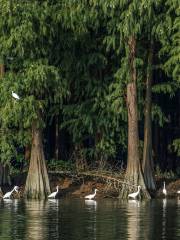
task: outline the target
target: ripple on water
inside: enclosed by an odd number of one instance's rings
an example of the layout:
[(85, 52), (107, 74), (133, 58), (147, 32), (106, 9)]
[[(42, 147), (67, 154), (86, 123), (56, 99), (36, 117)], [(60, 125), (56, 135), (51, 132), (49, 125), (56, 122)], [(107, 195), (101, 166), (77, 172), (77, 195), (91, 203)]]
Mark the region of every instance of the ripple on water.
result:
[(58, 239), (67, 240), (102, 240), (114, 240), (118, 239), (125, 240), (138, 240), (143, 239), (152, 240), (156, 239), (179, 240), (180, 238), (180, 200), (177, 199), (163, 200), (164, 199), (139, 202), (134, 200), (126, 201), (122, 201), (111, 199), (90, 200), (78, 199), (61, 199), (59, 200), (54, 199), (46, 201), (5, 200), (0, 200), (0, 240), (12, 239), (15, 240), (54, 240)]

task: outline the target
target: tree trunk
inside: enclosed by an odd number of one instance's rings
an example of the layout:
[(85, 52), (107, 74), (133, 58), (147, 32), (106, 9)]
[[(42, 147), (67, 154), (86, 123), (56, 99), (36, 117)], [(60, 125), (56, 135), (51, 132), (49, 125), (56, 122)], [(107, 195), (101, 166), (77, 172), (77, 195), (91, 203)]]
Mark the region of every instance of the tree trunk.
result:
[(105, 169), (107, 165), (107, 160), (105, 155), (104, 155), (102, 150), (101, 149), (100, 150), (98, 146), (101, 141), (102, 141), (103, 135), (101, 130), (97, 130), (95, 137), (95, 150), (96, 148), (95, 157), (96, 167), (99, 168), (97, 169), (102, 171), (105, 170)]
[(9, 186), (11, 185), (10, 172), (9, 166), (6, 164), (1, 164), (0, 162), (0, 186)]
[(136, 79), (136, 75), (135, 56), (136, 44), (136, 40), (134, 36), (131, 36), (128, 42), (129, 48), (129, 54), (130, 76), (130, 81), (127, 85), (127, 98), (128, 120), (128, 152), (127, 167), (125, 177), (125, 182), (126, 182), (132, 186), (133, 187), (129, 187), (129, 185), (124, 185), (121, 192), (120, 197), (123, 198), (127, 198), (130, 191), (137, 191), (137, 186), (140, 185), (142, 190), (142, 196), (145, 198), (150, 198), (150, 196), (146, 188), (142, 172), (141, 161), (140, 163), (139, 152), (139, 144), (138, 121), (137, 98)]
[(83, 155), (82, 150), (83, 147), (82, 144), (78, 143), (80, 144), (76, 143), (78, 144), (75, 144), (74, 156), (75, 160), (76, 168), (77, 172), (85, 171), (87, 168), (87, 164), (86, 160)]
[(55, 118), (55, 160), (58, 161), (59, 159), (59, 119), (57, 115)]
[(143, 157), (143, 161), (142, 165), (144, 177), (145, 182), (148, 189), (148, 190), (152, 191), (156, 190), (155, 180), (154, 175), (154, 169), (152, 155), (152, 126), (151, 115), (152, 95), (152, 88), (151, 90), (152, 84), (152, 73), (153, 53), (153, 43), (151, 43), (148, 56), (147, 76), (146, 79), (146, 89), (145, 106), (144, 135), (144, 140)]
[(25, 196), (28, 198), (42, 199), (48, 197), (46, 196), (50, 193), (50, 189), (49, 180), (46, 167), (44, 154), (42, 140), (42, 134), (41, 129), (37, 127), (37, 123), (35, 121), (32, 126), (32, 140), (31, 153), (30, 164), (28, 174), (26, 181), (25, 192)]
[(4, 72), (5, 72), (4, 68), (4, 64), (1, 64), (0, 62), (0, 78), (4, 76)]

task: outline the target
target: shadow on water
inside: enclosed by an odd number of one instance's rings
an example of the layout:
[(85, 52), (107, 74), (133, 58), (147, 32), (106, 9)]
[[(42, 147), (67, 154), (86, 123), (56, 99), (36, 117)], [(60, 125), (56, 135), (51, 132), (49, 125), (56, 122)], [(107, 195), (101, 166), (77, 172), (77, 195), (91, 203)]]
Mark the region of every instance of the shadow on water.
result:
[(180, 200), (162, 199), (142, 202), (134, 200), (122, 201), (107, 199), (94, 200), (74, 199), (66, 199), (42, 201), (8, 200), (0, 200), (0, 240), (53, 240), (57, 239), (68, 240), (115, 240), (121, 239), (136, 240), (145, 239), (149, 240), (160, 239), (175, 240), (180, 239)]

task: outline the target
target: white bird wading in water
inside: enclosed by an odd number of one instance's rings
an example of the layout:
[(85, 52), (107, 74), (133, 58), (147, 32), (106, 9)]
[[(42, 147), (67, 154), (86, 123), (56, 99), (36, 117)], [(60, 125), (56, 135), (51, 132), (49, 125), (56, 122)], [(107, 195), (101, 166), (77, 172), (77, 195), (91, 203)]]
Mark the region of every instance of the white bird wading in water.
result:
[(3, 199), (7, 199), (11, 197), (11, 196), (14, 191), (18, 192), (18, 188), (20, 188), (18, 186), (14, 186), (13, 190), (9, 192), (6, 193), (3, 197)]
[(49, 198), (55, 198), (59, 190), (59, 186), (56, 186), (56, 191), (52, 193), (47, 197)]
[(96, 195), (96, 191), (97, 193), (98, 189), (95, 189), (94, 194), (92, 194), (85, 196), (85, 200), (86, 199), (92, 200)]
[(165, 182), (164, 180), (163, 193), (166, 197), (167, 196), (167, 192), (165, 184)]
[(20, 100), (20, 98), (16, 93), (12, 91), (12, 97), (16, 99), (16, 100)]
[(130, 198), (137, 199), (135, 198), (139, 195), (141, 187), (141, 186), (138, 186), (138, 191), (130, 194), (128, 194), (128, 198)]

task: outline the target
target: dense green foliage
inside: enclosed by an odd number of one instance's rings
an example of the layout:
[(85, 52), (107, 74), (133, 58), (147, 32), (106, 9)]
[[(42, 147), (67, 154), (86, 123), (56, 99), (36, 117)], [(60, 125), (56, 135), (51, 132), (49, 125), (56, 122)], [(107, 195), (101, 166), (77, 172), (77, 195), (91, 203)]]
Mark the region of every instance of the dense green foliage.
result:
[[(55, 158), (55, 146), (59, 148), (59, 160), (74, 161), (81, 156), (87, 164), (96, 166), (100, 164), (101, 160), (112, 165), (119, 165), (126, 161), (127, 147), (127, 123), (126, 86), (129, 80), (129, 70), (127, 40), (131, 35), (135, 35), (137, 42), (136, 65), (137, 75), (139, 120), (141, 141), (143, 134), (144, 106), (144, 95), (148, 48), (153, 40), (155, 52), (153, 62), (153, 105), (152, 112), (154, 135), (153, 140), (156, 163), (166, 167), (167, 160), (162, 164), (164, 156), (158, 149), (161, 144), (162, 130), (167, 136), (165, 146), (167, 153), (169, 148), (179, 154), (179, 140), (180, 126), (178, 108), (180, 79), (179, 79), (180, 41), (179, 28), (180, 24), (179, 9), (179, 2), (175, 0), (141, 0), (137, 1), (117, 0), (40, 0), (22, 1), (0, 0), (0, 55), (6, 69), (5, 74), (0, 80), (0, 162), (24, 162), (25, 147), (30, 144), (31, 134), (31, 125), (33, 121), (38, 119), (39, 124), (44, 130), (44, 137), (45, 151), (50, 165), (54, 165), (49, 160)], [(21, 99), (17, 101), (11, 97), (11, 91), (15, 91), (20, 95)], [(169, 137), (169, 131), (165, 129), (174, 127), (178, 130)], [(55, 135), (55, 124), (58, 124), (58, 139)], [(173, 161), (177, 168), (176, 154)], [(166, 153), (166, 159), (173, 156)]]

